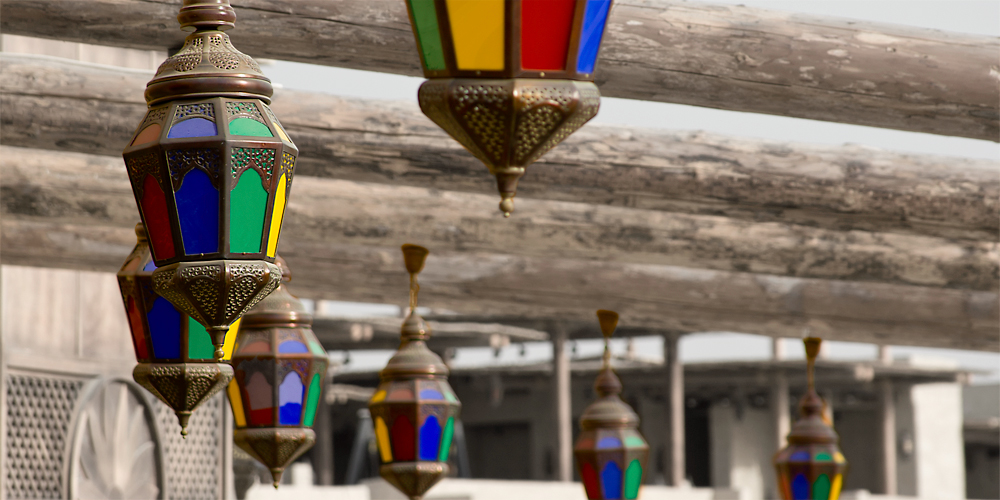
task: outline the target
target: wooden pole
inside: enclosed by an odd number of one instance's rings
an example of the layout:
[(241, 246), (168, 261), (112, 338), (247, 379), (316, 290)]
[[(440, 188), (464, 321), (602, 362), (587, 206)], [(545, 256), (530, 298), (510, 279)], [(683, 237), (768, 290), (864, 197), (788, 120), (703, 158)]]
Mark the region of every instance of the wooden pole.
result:
[(685, 450), (684, 397), (684, 381), (683, 366), (679, 358), (679, 335), (664, 335), (666, 382), (668, 394), (667, 399), (668, 409), (667, 413), (666, 454), (666, 469), (664, 475), (669, 485), (677, 487), (685, 484), (686, 478)]
[(771, 388), (771, 410), (775, 423), (775, 430), (776, 446), (775, 451), (782, 449), (787, 445), (787, 437), (790, 431), (791, 420), (790, 409), (788, 379), (786, 374), (781, 371), (776, 371)]
[(573, 465), (572, 444), (571, 385), (570, 359), (566, 350), (567, 335), (566, 328), (558, 322), (553, 322), (551, 332), (553, 347), (554, 377), (555, 409), (557, 436), (557, 481), (572, 482), (572, 469)]

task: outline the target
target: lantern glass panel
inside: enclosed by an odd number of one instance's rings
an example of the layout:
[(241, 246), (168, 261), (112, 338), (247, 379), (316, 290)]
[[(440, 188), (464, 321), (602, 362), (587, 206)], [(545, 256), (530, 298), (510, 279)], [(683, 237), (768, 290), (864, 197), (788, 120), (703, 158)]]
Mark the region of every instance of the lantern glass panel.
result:
[(638, 459), (633, 459), (629, 464), (626, 470), (625, 477), (624, 495), (627, 500), (631, 500), (637, 498), (641, 483), (642, 473), (643, 473), (641, 464)]
[(521, 0), (521, 65), (524, 70), (564, 70), (567, 59), (576, 4), (576, 0)]
[(213, 359), (215, 349), (212, 343), (211, 338), (205, 327), (191, 317), (187, 317), (188, 335), (188, 357), (192, 359), (209, 360)]
[(588, 74), (594, 71), (596, 59), (600, 46), (607, 18), (610, 10), (611, 0), (587, 0), (579, 42), (579, 46), (577, 58), (577, 72)]
[(439, 453), (439, 449), (442, 432), (442, 427), (436, 415), (428, 415), (425, 419), (420, 429), (420, 435), (419, 460), (426, 461), (432, 461), (437, 460)]
[(181, 314), (168, 300), (157, 296), (150, 311), (146, 314), (153, 346), (154, 356), (159, 359), (180, 359), (180, 344)]
[(130, 144), (131, 145), (140, 145), (155, 141), (160, 135), (162, 131), (162, 125), (155, 123), (142, 129), (142, 130)]
[(503, 70), (505, 55), (505, 0), (446, 0), (448, 14), (457, 65), (460, 70)]
[(445, 426), (438, 458), (438, 461), (444, 462), (448, 461), (454, 434), (454, 417), (449, 417)]
[(319, 373), (314, 373), (310, 382), (308, 391), (304, 419), (304, 425), (308, 426), (312, 426), (314, 422), (321, 392), (321, 381)]
[(273, 135), (266, 125), (259, 121), (253, 119), (240, 117), (232, 120), (229, 124), (229, 130), (230, 134), (240, 136), (273, 137)]
[(397, 415), (392, 425), (391, 432), (392, 453), (396, 461), (411, 461), (415, 460), (415, 443), (416, 439), (415, 432), (411, 419), (404, 415)]
[(383, 463), (389, 463), (393, 461), (392, 453), (390, 443), (387, 427), (383, 418), (380, 416), (375, 418), (375, 426), (376, 438), (380, 454), (380, 457)]
[(603, 495), (605, 500), (620, 500), (622, 491), (622, 472), (620, 467), (615, 460), (608, 460), (603, 467), (600, 476)]
[(197, 117), (184, 120), (174, 124), (169, 131), (167, 139), (189, 138), (208, 137), (213, 137), (218, 135), (216, 124), (212, 121), (208, 119), (200, 117)]
[(143, 182), (143, 193), (140, 205), (145, 221), (153, 253), (163, 259), (174, 258), (175, 250), (170, 225), (170, 219), (166, 202), (166, 197), (162, 188), (152, 175), (147, 175)]
[(175, 196), (185, 254), (190, 255), (213, 253), (218, 252), (219, 236), (219, 191), (213, 184), (208, 174), (198, 168), (192, 168), (184, 177), (180, 188), (176, 192)]
[(145, 336), (145, 330), (142, 318), (137, 306), (134, 298), (130, 296), (127, 300), (126, 309), (132, 335), (136, 355), (139, 360), (149, 359), (149, 352)]
[(228, 386), (227, 391), (233, 414), (236, 427), (246, 427), (247, 421), (243, 406), (243, 398), (241, 397), (240, 390), (235, 380), (232, 380)]
[(305, 393), (305, 389), (300, 376), (294, 371), (289, 371), (285, 376), (278, 389), (279, 393), (278, 397), (279, 405), (279, 425), (299, 425), (301, 421), (303, 400)]
[(245, 385), (247, 396), (245, 399), (248, 407), (249, 424), (256, 426), (268, 426), (273, 425), (274, 420), (273, 415), (273, 387), (262, 372), (257, 371), (250, 374)]
[[(260, 252), (261, 248), (267, 203), (267, 192), (264, 188), (260, 174), (252, 168), (246, 168), (239, 177), (237, 183), (230, 196), (230, 230), (229, 239), (230, 251), (236, 253), (255, 253)], [(265, 161), (273, 164), (274, 150), (264, 149), (234, 148), (234, 167), (240, 164), (237, 160), (238, 151), (246, 151), (248, 155), (259, 157), (263, 156)]]
[[(267, 255), (271, 257), (275, 256), (278, 239), (280, 232), (286, 200), (287, 178), (283, 173), (279, 180), (276, 194), (271, 216), (271, 223), (268, 238)], [(324, 351), (315, 354), (325, 355)]]
[(424, 67), (428, 70), (444, 70), (446, 66), (434, 0), (409, 0), (410, 8)]
[(286, 353), (290, 354), (295, 353), (308, 353), (309, 351), (305, 344), (302, 341), (293, 339), (283, 340), (278, 347), (278, 353)]

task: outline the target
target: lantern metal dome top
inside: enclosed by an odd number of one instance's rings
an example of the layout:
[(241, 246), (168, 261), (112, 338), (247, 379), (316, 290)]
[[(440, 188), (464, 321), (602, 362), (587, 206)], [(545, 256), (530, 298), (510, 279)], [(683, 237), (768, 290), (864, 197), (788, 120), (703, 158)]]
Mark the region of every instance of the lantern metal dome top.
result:
[(622, 400), (620, 396), (623, 387), (619, 377), (615, 374), (610, 365), (611, 353), (608, 342), (615, 331), (619, 316), (615, 311), (598, 310), (597, 314), (605, 341), (602, 369), (595, 381), (594, 389), (599, 398), (586, 408), (580, 420), (581, 426), (584, 430), (600, 428), (634, 428), (638, 427), (639, 419), (633, 409)]
[(232, 44), (226, 31), (235, 26), (236, 15), (228, 0), (185, 0), (177, 17), (182, 30), (194, 32), (186, 38), (183, 48), (160, 64), (155, 76), (147, 85), (145, 99), (150, 106), (174, 100), (189, 99), (199, 99), (209, 97), (256, 98), (269, 104), (274, 90), (269, 79), (263, 75), (259, 66), (252, 58), (237, 50)]

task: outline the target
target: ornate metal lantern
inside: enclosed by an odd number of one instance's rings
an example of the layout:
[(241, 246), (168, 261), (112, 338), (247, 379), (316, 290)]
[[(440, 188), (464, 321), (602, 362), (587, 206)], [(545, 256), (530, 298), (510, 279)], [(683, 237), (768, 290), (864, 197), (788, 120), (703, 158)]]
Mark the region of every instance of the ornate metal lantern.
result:
[(456, 423), (461, 406), (447, 380), (449, 371), (439, 356), (430, 351), (426, 344), (431, 332), (425, 322), (416, 312), (419, 287), (416, 275), (422, 270), (428, 250), (422, 247), (407, 244), (402, 247), (406, 268), (410, 275), (410, 310), (401, 327), (401, 346), (380, 374), (380, 384), (368, 404), (374, 424), (381, 464), (380, 475), (413, 500), (419, 499), (449, 471), (447, 462)]
[(593, 81), (596, 60), (612, 0), (406, 0), (425, 76), (430, 79), (419, 88), (419, 102), (423, 112), (485, 164), (496, 178), (502, 199), (500, 209), (509, 218), (518, 182), (526, 167), (594, 117), (598, 111), (600, 95)]
[[(227, 390), (235, 421), (234, 441), (238, 446), (267, 467), (277, 488), (284, 468), (315, 444), (315, 432), (311, 429), (326, 380), (328, 356), (311, 329), (312, 319), (301, 302), (287, 291), (282, 283), (276, 291), (265, 298), (244, 316), (232, 356), (232, 364), (235, 374)], [(280, 257), (277, 262), (284, 272), (283, 281), (290, 281), (292, 275)]]
[(800, 417), (793, 426), (788, 436), (788, 445), (775, 455), (774, 460), (780, 490), (784, 500), (838, 500), (848, 464), (838, 446), (839, 437), (834, 430), (823, 418), (824, 402), (815, 391), (814, 380), (815, 361), (821, 345), (821, 339), (810, 337), (804, 340), (807, 358), (808, 390), (799, 403)]
[[(169, 302), (154, 292), (152, 275), (156, 268), (151, 256), (145, 229), (141, 223), (136, 225), (137, 244), (117, 274), (138, 363), (133, 372), (134, 379), (173, 410), (178, 418), (182, 435), (186, 436), (188, 422), (193, 411), (202, 403), (218, 392), (232, 379), (233, 371), (229, 364), (216, 361), (212, 340), (205, 327), (177, 309)], [(223, 357), (219, 361), (228, 361), (239, 324), (237, 320), (226, 334)]]
[(227, 0), (184, 0), (178, 19), (183, 30), (192, 31), (181, 50), (165, 61), (147, 86), (145, 95), (149, 110), (123, 154), (140, 214), (149, 236), (153, 259), (158, 267), (153, 280), (156, 291), (209, 330), (220, 358), (224, 334), (230, 324), (276, 287), (281, 275), (273, 263), (285, 205), (290, 190), (297, 150), (268, 107), (273, 87), (253, 60), (235, 49), (224, 31), (234, 27), (235, 13)]
[(616, 312), (598, 309), (597, 314), (605, 341), (605, 347), (602, 370), (596, 378), (594, 389), (599, 398), (586, 408), (580, 420), (581, 432), (574, 447), (577, 469), (585, 488), (589, 500), (630, 499), (637, 499), (649, 452), (648, 444), (638, 429), (639, 419), (634, 410), (621, 399), (622, 384), (610, 365), (611, 355), (608, 343), (615, 330), (619, 317)]

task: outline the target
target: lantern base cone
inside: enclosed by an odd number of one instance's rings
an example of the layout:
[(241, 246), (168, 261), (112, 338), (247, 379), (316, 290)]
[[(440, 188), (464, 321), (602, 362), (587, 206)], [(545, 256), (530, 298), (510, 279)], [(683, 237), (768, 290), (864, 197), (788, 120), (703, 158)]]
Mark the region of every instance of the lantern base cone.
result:
[[(261, 260), (219, 260), (213, 261), (175, 263), (156, 269), (153, 273), (153, 286), (156, 293), (168, 300), (177, 308), (196, 320), (212, 332), (221, 332), (237, 320), (251, 308), (277, 288), (281, 278), (281, 271), (277, 265)], [(218, 339), (213, 340), (219, 350)]]
[(449, 468), (446, 463), (434, 462), (397, 462), (380, 466), (380, 475), (387, 481), (412, 500), (418, 500), (432, 487), (448, 474)]
[(275, 427), (253, 428), (235, 429), (234, 434), (234, 441), (236, 445), (270, 470), (275, 488), (279, 484), (284, 469), (297, 458), (312, 447), (315, 442), (315, 434), (312, 429), (296, 427), (281, 428)]
[(140, 363), (133, 369), (133, 377), (135, 381), (173, 410), (178, 418), (182, 435), (186, 436), (188, 422), (192, 413), (200, 404), (213, 396), (221, 390), (232, 380), (234, 372), (229, 364), (207, 362), (209, 363)]

